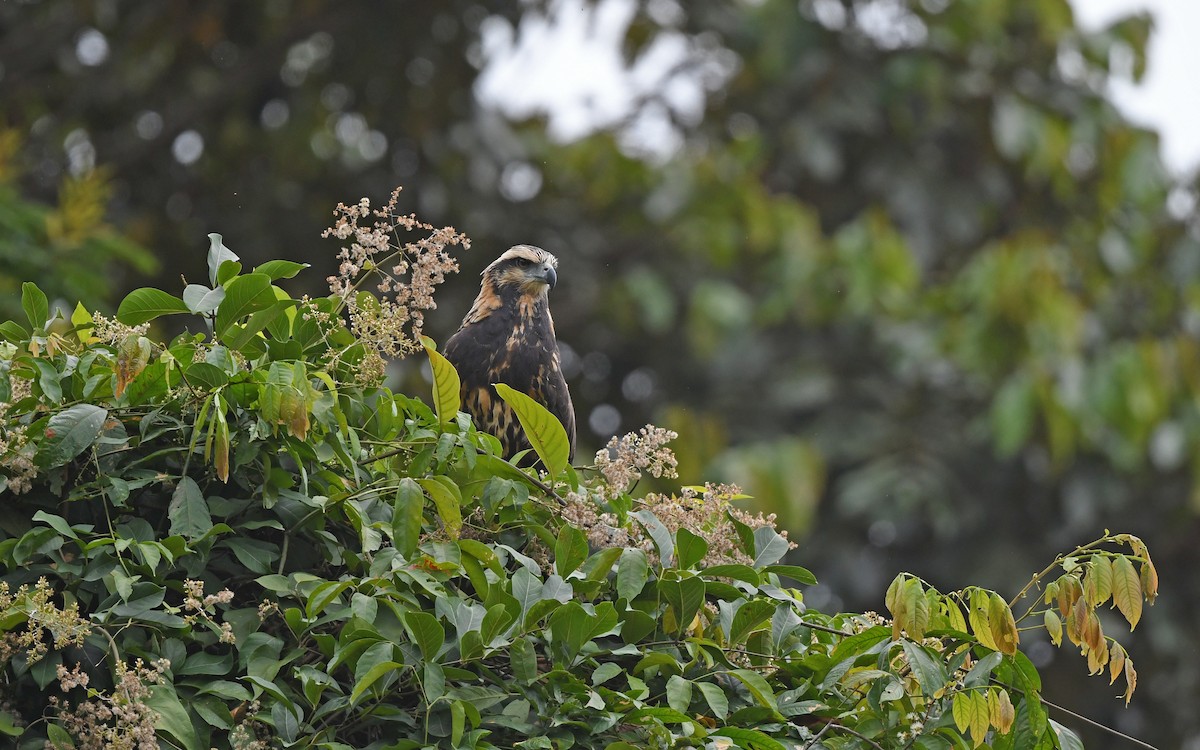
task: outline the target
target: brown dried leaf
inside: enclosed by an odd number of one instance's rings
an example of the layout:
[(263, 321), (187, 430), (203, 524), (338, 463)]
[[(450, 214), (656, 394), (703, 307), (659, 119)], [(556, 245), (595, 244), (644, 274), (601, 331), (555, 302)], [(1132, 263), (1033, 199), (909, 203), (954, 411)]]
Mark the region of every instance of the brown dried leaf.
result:
[(1124, 649), (1120, 644), (1114, 643), (1110, 651), (1109, 669), (1110, 671), (1110, 685), (1114, 683), (1115, 681), (1123, 672), (1126, 659), (1126, 653)]
[(1137, 682), (1137, 674), (1131, 658), (1126, 657), (1124, 665), (1124, 672), (1127, 683), (1127, 687), (1124, 696), (1127, 707), (1136, 688)]
[(1077, 577), (1073, 575), (1065, 575), (1058, 580), (1058, 604), (1061, 616), (1067, 618), (1073, 606), (1082, 594), (1082, 587)]

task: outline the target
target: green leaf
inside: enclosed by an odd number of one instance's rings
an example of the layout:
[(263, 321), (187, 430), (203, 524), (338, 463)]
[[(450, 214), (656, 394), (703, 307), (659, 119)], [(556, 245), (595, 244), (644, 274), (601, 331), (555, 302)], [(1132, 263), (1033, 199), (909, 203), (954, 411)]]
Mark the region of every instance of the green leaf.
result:
[(47, 295), (35, 284), (27, 281), (22, 283), (22, 292), (21, 301), (22, 307), (31, 326), (34, 331), (43, 331), (49, 319), (49, 308)]
[(649, 510), (639, 510), (630, 515), (641, 523), (655, 544), (660, 560), (660, 564), (665, 567), (671, 567), (674, 556), (674, 540), (669, 531), (655, 515)]
[(432, 340), (422, 336), (422, 342), (431, 364), (433, 383), (433, 397), (435, 410), (440, 424), (445, 425), (454, 421), (461, 407), (460, 378), (452, 363), (435, 350)]
[(939, 660), (935, 660), (925, 648), (905, 638), (902, 642), (903, 650), (925, 696), (932, 697), (942, 690), (949, 680), (944, 666)]
[(776, 606), (773, 601), (762, 599), (746, 601), (734, 615), (729, 637), (732, 644), (740, 644), (757, 628), (765, 622), (774, 614)]
[(767, 566), (763, 569), (763, 573), (773, 573), (777, 575), (789, 577), (804, 585), (814, 585), (818, 582), (813, 574), (807, 569), (801, 566), (776, 564)]
[(591, 678), (591, 685), (597, 686), (605, 683), (623, 673), (624, 669), (618, 664), (614, 662), (606, 662), (599, 665), (593, 672)]
[(701, 569), (698, 574), (706, 578), (729, 578), (745, 582), (756, 587), (760, 585), (762, 581), (759, 573), (749, 566), (738, 564), (724, 564)]
[(729, 737), (738, 747), (750, 750), (787, 750), (787, 746), (779, 742), (761, 731), (728, 726), (713, 730), (711, 735)]
[(462, 524), (461, 507), (462, 502), (461, 493), (458, 487), (449, 477), (439, 476), (430, 478), (424, 478), (416, 480), (425, 490), (433, 501), (447, 533), (453, 539), (458, 539)]
[(253, 273), (261, 273), (267, 275), (272, 281), (285, 278), (292, 278), (298, 274), (301, 270), (308, 268), (311, 264), (282, 260), (271, 260), (263, 263), (257, 266), (253, 269)]
[(404, 669), (405, 665), (392, 661), (386, 661), (375, 665), (360, 678), (356, 682), (351, 692), (350, 701), (353, 704), (357, 702), (365, 692), (381, 678), (385, 675), (395, 671)]
[(737, 669), (727, 673), (741, 681), (754, 697), (757, 702), (773, 711), (778, 711), (778, 706), (776, 698), (766, 679), (754, 671), (746, 669)]
[(706, 682), (696, 682), (695, 685), (700, 691), (709, 707), (714, 717), (722, 721), (728, 716), (728, 698), (725, 693), (719, 686)]
[(1084, 744), (1077, 734), (1069, 728), (1052, 719), (1048, 721), (1058, 741), (1059, 747), (1063, 750), (1084, 750)]
[(569, 457), (569, 442), (565, 429), (558, 419), (543, 406), (527, 395), (518, 391), (503, 383), (496, 383), (494, 387), (502, 399), (513, 409), (530, 443), (549, 473), (552, 479), (566, 467)]
[(672, 675), (667, 682), (666, 689), (667, 703), (673, 709), (687, 715), (691, 701), (692, 691), (692, 682), (678, 675)]
[(678, 633), (683, 633), (690, 624), (704, 602), (705, 586), (703, 580), (688, 573), (684, 573), (677, 579), (663, 578), (658, 581), (658, 589), (660, 593), (674, 611)]
[(50, 723), (46, 727), (48, 739), (54, 750), (63, 750), (76, 747), (68, 732), (59, 725)]
[(569, 525), (564, 525), (560, 531), (555, 547), (555, 557), (554, 561), (555, 569), (559, 576), (565, 578), (573, 572), (586, 560), (588, 553), (588, 544), (586, 536), (581, 530)]
[(189, 539), (196, 539), (205, 535), (214, 527), (208, 505), (200, 488), (192, 478), (185, 476), (177, 484), (168, 507), (168, 517), (171, 524), (169, 532), (173, 535), (177, 534)]
[(151, 685), (150, 695), (145, 704), (152, 709), (155, 716), (155, 728), (173, 738), (187, 750), (202, 750), (203, 746), (192, 724), (190, 716), (171, 685)]
[[(15, 718), (11, 712), (7, 710), (0, 709), (0, 734), (11, 736), (18, 736), (24, 732), (24, 726), (18, 727), (15, 722)], [(49, 725), (53, 727), (58, 725)]]
[(44, 432), (45, 437), (40, 444), (38, 452), (38, 464), (46, 468), (51, 468), (64, 465), (93, 445), (98, 438), (108, 417), (108, 410), (95, 405), (86, 403), (76, 405), (54, 415), (49, 419)]
[[(196, 362), (187, 367), (184, 373), (185, 380), (193, 386), (209, 390), (215, 390), (228, 384), (229, 376), (226, 372), (216, 365), (206, 362)], [(198, 420), (197, 424), (198, 428), (200, 424)]]
[(762, 569), (777, 562), (789, 550), (789, 544), (786, 538), (778, 534), (771, 526), (764, 526), (755, 530), (754, 534), (755, 546), (755, 555), (753, 563), (753, 568)]
[(622, 553), (617, 567), (616, 586), (617, 596), (628, 601), (633, 601), (642, 591), (649, 577), (649, 568), (647, 556), (642, 550), (635, 548), (627, 548)]
[(675, 538), (675, 549), (677, 558), (676, 565), (681, 569), (689, 569), (701, 561), (708, 552), (709, 546), (707, 540), (682, 527), (677, 530)]
[(11, 320), (0, 323), (0, 337), (11, 343), (20, 343), (29, 339), (30, 333), (24, 329), (16, 322)]
[(399, 552), (406, 557), (411, 557), (417, 548), (422, 527), (425, 496), (420, 485), (413, 478), (405, 477), (399, 481), (393, 503), (392, 528), (393, 542)]
[(274, 304), (254, 312), (243, 326), (231, 326), (224, 331), (220, 338), (230, 349), (237, 351), (243, 351), (255, 338), (260, 332), (268, 327), (286, 311), (296, 304), (292, 299), (277, 300)]
[(527, 685), (532, 683), (537, 677), (537, 656), (533, 645), (527, 636), (514, 640), (509, 650), (509, 658), (513, 676), (519, 684)]
[(220, 340), (232, 324), (240, 321), (247, 316), (276, 304), (277, 299), (271, 285), (270, 276), (258, 273), (251, 273), (246, 275), (234, 277), (225, 287), (226, 296), (218, 308), (216, 320), (214, 324), (214, 335)]
[(405, 616), (405, 624), (425, 659), (431, 661), (435, 659), (443, 644), (445, 637), (445, 631), (443, 627), (435, 616), (426, 612), (418, 611), (410, 611)]
[(190, 312), (184, 301), (174, 296), (155, 288), (143, 287), (130, 292), (121, 302), (117, 311), (117, 319), (122, 323), (129, 326), (137, 326), (164, 315)]

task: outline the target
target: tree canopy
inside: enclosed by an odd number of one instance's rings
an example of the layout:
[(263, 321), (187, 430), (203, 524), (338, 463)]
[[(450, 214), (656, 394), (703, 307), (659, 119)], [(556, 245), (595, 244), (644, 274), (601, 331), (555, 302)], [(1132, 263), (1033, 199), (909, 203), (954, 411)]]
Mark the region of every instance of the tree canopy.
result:
[[(167, 264), (154, 285), (175, 294), (208, 275), (200, 259), (206, 232), (220, 231), (254, 266), (278, 256), (312, 263), (308, 292), (333, 270), (332, 253), (315, 241), (329, 206), (349, 195), (384, 195), (400, 180), (423, 216), (467, 230), (476, 248), (462, 260), (468, 277), (511, 243), (532, 242), (560, 255), (562, 285), (554, 309), (560, 339), (569, 344), (584, 449), (650, 421), (675, 430), (681, 474), (699, 481), (737, 481), (779, 518), (822, 583), (807, 596), (818, 609), (882, 607), (878, 596), (897, 569), (909, 569), (936, 587), (1009, 586), (1058, 550), (1125, 528), (1151, 542), (1164, 569), (1194, 569), (1197, 419), (1195, 186), (1174, 183), (1159, 163), (1155, 133), (1127, 123), (1105, 95), (1111, 77), (1141, 74), (1151, 22), (1137, 15), (1095, 33), (1077, 29), (1067, 1), (969, 0), (954, 2), (767, 1), (757, 4), (647, 2), (631, 7), (621, 52), (631, 66), (665, 44), (685, 50), (675, 75), (703, 94), (699, 106), (682, 106), (669, 85), (648, 93), (627, 119), (565, 144), (549, 137), (543, 117), (515, 123), (476, 84), (504, 39), (520, 43), (559, 6), (460, 2), (376, 7), (317, 2), (170, 4), (44, 2), (0, 7), (7, 155), (2, 206), (67, 205), (63, 176), (108, 180), (110, 222)], [(1195, 636), (1197, 584), (1178, 576), (1140, 647), (1160, 689), (1116, 716), (1122, 728), (1168, 747), (1200, 732), (1187, 704), (1199, 667), (1183, 657)], [(108, 310), (131, 281), (120, 259), (141, 263), (132, 249), (96, 265), (98, 256), (73, 248), (54, 264), (88, 284), (46, 289), (55, 300)], [(1056, 669), (1048, 686), (1089, 716), (1109, 715), (1111, 696), (1070, 683)], [(435, 339), (454, 329), (474, 290), (469, 281), (449, 290), (429, 324)], [(675, 150), (650, 154), (636, 147), (641, 115), (674, 132)], [(3, 237), (48, 236), (42, 218), (23, 223), (0, 215)], [(8, 289), (45, 273), (4, 258)], [(402, 367), (397, 382), (416, 392), (418, 368)]]

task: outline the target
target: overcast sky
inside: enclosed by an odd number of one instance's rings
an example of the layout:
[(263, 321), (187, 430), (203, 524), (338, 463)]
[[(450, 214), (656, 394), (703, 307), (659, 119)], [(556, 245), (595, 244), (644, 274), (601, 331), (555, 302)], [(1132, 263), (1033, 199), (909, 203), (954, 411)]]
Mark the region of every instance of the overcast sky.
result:
[[(631, 71), (625, 68), (618, 48), (634, 12), (634, 0), (607, 0), (592, 6), (582, 0), (553, 0), (549, 18), (527, 17), (518, 31), (495, 18), (483, 30), (484, 55), (489, 61), (478, 83), (478, 93), (485, 100), (517, 118), (545, 112), (552, 135), (563, 141), (581, 137), (598, 128), (613, 125), (637, 110), (636, 101), (650, 91), (665, 92), (665, 100), (675, 116), (686, 121), (702, 116), (705, 97), (704, 86), (693, 77), (668, 75), (673, 63), (685, 57), (688, 41), (680, 33), (663, 33)], [(1200, 0), (1071, 0), (1080, 24), (1087, 29), (1100, 28), (1119, 16), (1148, 8), (1156, 19), (1145, 78), (1137, 87), (1127, 81), (1114, 81), (1112, 93), (1116, 102), (1132, 121), (1156, 127), (1160, 131), (1165, 162), (1172, 171), (1183, 176), (1200, 166)], [(679, 141), (664, 111), (651, 108), (622, 130), (622, 141), (634, 151), (665, 156)], [(709, 81), (721, 79), (720, 70), (710, 72)]]
[(1149, 9), (1155, 18), (1155, 30), (1152, 35), (1146, 75), (1141, 84), (1135, 87), (1127, 82), (1114, 84), (1114, 99), (1132, 120), (1157, 127), (1162, 135), (1164, 158), (1169, 167), (1178, 173), (1194, 170), (1200, 165), (1200, 30), (1200, 0), (1072, 0), (1080, 25), (1090, 29), (1100, 27), (1116, 17), (1144, 8)]

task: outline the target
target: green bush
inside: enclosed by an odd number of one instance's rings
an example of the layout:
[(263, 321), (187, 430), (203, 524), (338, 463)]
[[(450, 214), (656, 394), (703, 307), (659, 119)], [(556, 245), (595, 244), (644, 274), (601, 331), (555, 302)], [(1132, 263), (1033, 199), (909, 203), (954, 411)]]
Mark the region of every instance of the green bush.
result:
[[(330, 297), (293, 299), (278, 285), (304, 266), (276, 260), (244, 272), (237, 257), (213, 234), (208, 284), (189, 284), (180, 297), (148, 287), (129, 294), (112, 320), (77, 307), (68, 322), (30, 282), (21, 295), (27, 321), (0, 324), (0, 487), (0, 732), (21, 748), (265, 748), (567, 747), (852, 748), (1074, 748), (1079, 739), (1047, 715), (1037, 671), (1017, 647), (1022, 629), (1039, 628), (1079, 646), (1092, 672), (1126, 677), (1128, 700), (1137, 678), (1125, 649), (1103, 633), (1096, 611), (1110, 600), (1133, 627), (1158, 584), (1147, 550), (1135, 536), (1109, 535), (1057, 559), (1010, 602), (976, 587), (943, 595), (913, 576), (899, 575), (886, 594), (890, 620), (874, 613), (825, 614), (806, 608), (800, 586), (816, 582), (806, 569), (781, 562), (793, 545), (765, 518), (739, 510), (734, 486), (681, 487), (675, 494), (632, 494), (642, 473), (672, 477), (671, 433), (651, 426), (611, 442), (590, 467), (567, 466), (564, 431), (539, 405), (507, 392), (547, 470), (537, 477), (500, 458), (497, 439), (477, 432), (459, 408), (457, 374), (420, 330), (435, 287), (456, 265), (447, 250), (467, 238), (394, 213), (394, 203), (371, 213), (364, 202), (340, 209), (333, 235), (347, 242)], [(432, 366), (432, 404), (381, 386), (385, 358), (424, 350)], [(156, 341), (147, 323), (168, 313), (197, 315), (206, 331)]]

